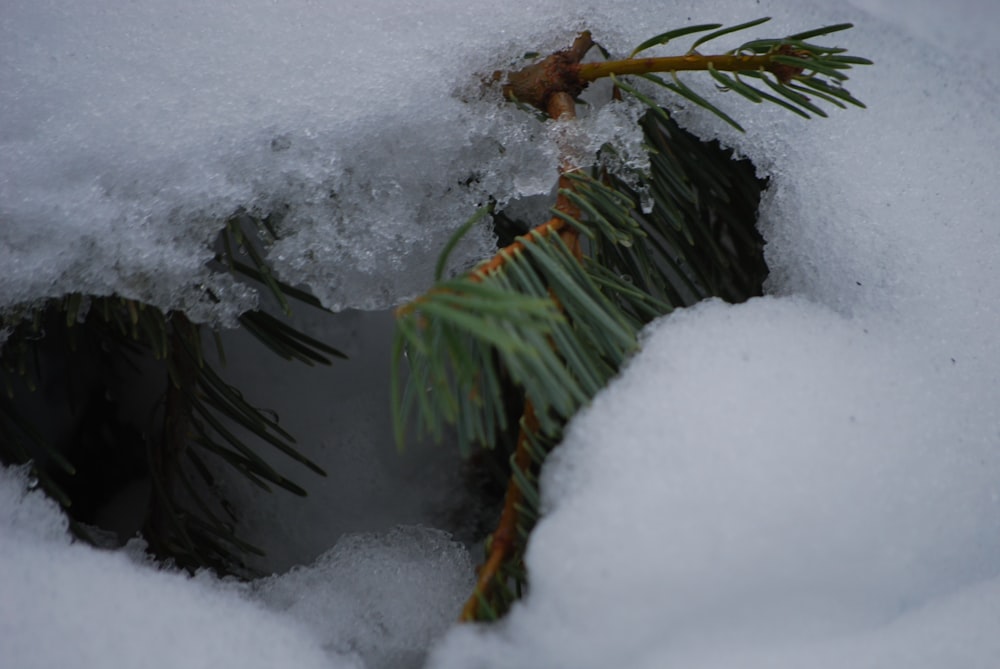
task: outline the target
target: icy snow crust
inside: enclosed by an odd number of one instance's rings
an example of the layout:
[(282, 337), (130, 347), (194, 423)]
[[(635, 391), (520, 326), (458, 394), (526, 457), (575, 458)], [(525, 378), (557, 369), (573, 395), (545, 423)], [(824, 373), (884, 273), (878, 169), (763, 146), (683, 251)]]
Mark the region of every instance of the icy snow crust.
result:
[[(473, 2), (372, 2), (358, 10), (325, 3), (104, 4), (8, 3), (0, 17), (3, 305), (77, 289), (130, 292), (173, 305), (198, 300), (184, 290), (217, 223), (234, 206), (291, 204), (288, 242), (271, 251), (291, 280), (310, 280), (331, 305), (382, 303), (417, 290), (442, 239), (467, 216), (482, 190), (512, 198), (550, 189), (554, 154), (543, 127), (478, 95), (471, 73), (490, 72), (524, 52), (558, 49), (584, 26), (616, 54), (653, 34), (684, 24), (775, 16), (768, 36), (850, 19), (858, 28), (833, 39), (878, 64), (855, 75), (849, 88), (871, 107), (809, 122), (702, 87), (749, 129), (741, 136), (699, 111), (678, 112), (682, 123), (751, 157), (772, 182), (760, 214), (771, 274), (768, 297), (734, 307), (711, 301), (651, 325), (641, 353), (574, 423), (544, 473), (545, 513), (527, 554), (532, 590), (500, 626), (453, 628), (433, 650), (429, 667), (503, 667), (992, 668), (1000, 654), (1000, 366), (997, 252), (1000, 246), (998, 82), (985, 65), (997, 47), (970, 38), (1000, 26), (997, 8), (970, 0), (908, 13), (910, 2), (571, 2)], [(11, 470), (0, 475), (0, 664), (21, 667), (104, 667), (111, 656), (130, 666), (376, 666), (395, 660), (414, 663), (468, 589), (468, 556), (434, 531), (396, 531), (347, 539), (313, 564), (248, 589), (153, 570), (124, 556), (69, 544), (59, 514)], [(177, 279), (151, 288), (141, 278), (162, 267)], [(863, 11), (868, 4), (889, 20), (906, 13), (905, 31)], [(464, 263), (489, 246), (482, 237), (465, 250)], [(615, 132), (607, 112), (589, 122)], [(397, 617), (387, 602), (422, 612)], [(478, 184), (455, 189), (475, 171)]]
[[(196, 319), (226, 319), (253, 304), (253, 293), (203, 269), (223, 220), (238, 209), (283, 214), (282, 239), (268, 256), (285, 279), (306, 283), (332, 309), (388, 306), (427, 287), (437, 255), (452, 232), (492, 195), (500, 201), (550, 192), (556, 153), (540, 123), (500, 102), (498, 92), (484, 97), (480, 79), (517, 61), (526, 50), (565, 47), (580, 19), (556, 19), (564, 8), (556, 2), (517, 12), (485, 2), (372, 0), (364, 3), (308, 1), (175, 2), (167, 9), (157, 2), (9, 0), (0, 17), (0, 137), (0, 307), (73, 291), (122, 294), (166, 307), (185, 307)], [(455, 260), (466, 264), (492, 252), (492, 237), (483, 229), (472, 236)], [(205, 286), (224, 301), (218, 307), (205, 297)]]

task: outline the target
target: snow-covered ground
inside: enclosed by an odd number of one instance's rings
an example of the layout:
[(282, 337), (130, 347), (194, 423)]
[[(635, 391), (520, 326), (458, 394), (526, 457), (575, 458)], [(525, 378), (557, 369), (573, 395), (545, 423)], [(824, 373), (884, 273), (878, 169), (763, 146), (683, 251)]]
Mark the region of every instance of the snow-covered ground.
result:
[[(849, 88), (870, 107), (809, 121), (729, 95), (715, 98), (748, 129), (742, 136), (701, 112), (678, 114), (687, 127), (735, 146), (772, 179), (760, 216), (771, 274), (767, 296), (736, 307), (711, 301), (657, 321), (623, 374), (578, 417), (544, 471), (545, 514), (529, 546), (530, 593), (499, 626), (473, 627), (450, 624), (472, 578), (467, 551), (436, 530), (413, 528), (350, 534), (314, 563), (248, 586), (157, 570), (142, 560), (137, 545), (107, 553), (69, 542), (62, 517), (16, 470), (0, 471), (0, 665), (14, 667), (358, 667), (418, 666), (430, 647), (430, 667), (994, 667), (1000, 652), (1000, 296), (999, 80), (991, 66), (999, 55), (1000, 7), (988, 1), (737, 2), (733, 0), (604, 2), (399, 1), (239, 3), (8, 0), (0, 21), (0, 305), (80, 290), (116, 291), (225, 320), (255, 298), (239, 291), (224, 309), (208, 309), (191, 283), (207, 256), (215, 220), (238, 206), (289, 207), (287, 240), (271, 253), (285, 277), (309, 283), (330, 306), (383, 307), (422, 288), (441, 244), (487, 192), (508, 200), (549, 191), (557, 152), (541, 126), (477, 93), (477, 78), (526, 52), (557, 49), (585, 26), (612, 52), (625, 53), (646, 37), (682, 24), (773, 17), (767, 36), (848, 20), (858, 27), (833, 39), (877, 64), (855, 72)], [(587, 131), (623, 137), (605, 115), (594, 115)], [(485, 233), (463, 250), (462, 263), (488, 252)]]

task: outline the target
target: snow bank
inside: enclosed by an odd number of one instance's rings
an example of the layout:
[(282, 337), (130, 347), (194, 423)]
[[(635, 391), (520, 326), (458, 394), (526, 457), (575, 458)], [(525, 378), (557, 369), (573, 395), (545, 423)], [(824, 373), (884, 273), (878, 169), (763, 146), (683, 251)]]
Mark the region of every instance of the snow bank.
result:
[(367, 667), (389, 669), (421, 666), (428, 647), (450, 627), (474, 583), (472, 565), (468, 553), (444, 532), (408, 526), (381, 533), (345, 535), (331, 549), (307, 567), (296, 567), (287, 573), (257, 582), (253, 588), (256, 597), (273, 609), (283, 611), (324, 640), (325, 647), (364, 658)]
[(313, 565), (258, 582), (251, 588), (201, 574), (193, 579), (168, 570), (159, 570), (143, 560), (141, 545), (110, 553), (70, 541), (65, 518), (56, 505), (39, 491), (31, 491), (24, 470), (0, 468), (0, 657), (4, 666), (25, 669), (61, 667), (267, 667), (289, 666), (309, 668), (418, 667), (431, 640), (445, 631), (472, 584), (468, 553), (440, 531), (414, 527), (384, 533), (347, 535)]
[(233, 666), (266, 668), (290, 664), (307, 668), (356, 667), (349, 659), (325, 653), (318, 642), (287, 618), (250, 604), (237, 593), (207, 579), (192, 580), (134, 562), (124, 552), (106, 552), (70, 542), (60, 510), (40, 492), (28, 492), (24, 471), (0, 469), (0, 620), (0, 656), (5, 666), (21, 669), (72, 667), (202, 667)]
[(665, 319), (651, 329), (640, 355), (573, 425), (564, 443), (547, 464), (542, 484), (548, 512), (533, 536), (527, 560), (533, 590), (498, 631), (455, 630), (444, 645), (437, 667), (719, 667), (960, 666), (970, 640), (978, 644), (972, 658), (995, 658), (1000, 646), (993, 633), (1000, 609), (1000, 459), (995, 418), (988, 418), (997, 393), (951, 364), (916, 355), (892, 337), (805, 300), (765, 298), (735, 308), (713, 301)]
[[(771, 296), (735, 308), (714, 302), (663, 319), (648, 330), (642, 354), (572, 425), (566, 441), (543, 474), (546, 512), (529, 548), (532, 593), (500, 626), (454, 628), (434, 651), (431, 667), (767, 666), (990, 667), (1000, 653), (995, 636), (1000, 608), (1000, 357), (996, 249), (1000, 248), (998, 88), (985, 65), (997, 47), (974, 42), (999, 24), (997, 10), (972, 2), (934, 6), (871, 0), (851, 4), (729, 0), (523, 3), (376, 0), (357, 7), (337, 2), (67, 2), (14, 0), (0, 16), (0, 306), (76, 291), (116, 292), (223, 320), (253, 302), (254, 296), (200, 273), (219, 220), (240, 206), (285, 212), (285, 240), (270, 251), (284, 277), (310, 284), (331, 307), (386, 305), (422, 288), (442, 242), (489, 192), (505, 200), (549, 191), (556, 153), (544, 127), (480, 94), (476, 77), (512, 62), (525, 51), (561, 48), (584, 26), (615, 53), (678, 24), (775, 16), (767, 31), (778, 34), (848, 19), (859, 27), (834, 39), (878, 64), (855, 75), (850, 88), (871, 107), (809, 122), (729, 96), (715, 98), (749, 129), (738, 136), (704, 113), (679, 113), (686, 126), (738, 148), (772, 178), (762, 210)], [(69, 544), (59, 516), (9, 471), (0, 479), (0, 660), (12, 666), (149, 666), (349, 666), (415, 662), (467, 588), (468, 557), (434, 531), (370, 534), (345, 540), (313, 565), (246, 589), (151, 569), (124, 556)], [(292, 521), (299, 539), (329, 519), (318, 511)], [(210, 309), (193, 277), (232, 297)], [(482, 233), (458, 257), (465, 263), (487, 251), (491, 240)], [(585, 122), (612, 134), (619, 129), (599, 114)], [(887, 22), (858, 9), (871, 4)]]

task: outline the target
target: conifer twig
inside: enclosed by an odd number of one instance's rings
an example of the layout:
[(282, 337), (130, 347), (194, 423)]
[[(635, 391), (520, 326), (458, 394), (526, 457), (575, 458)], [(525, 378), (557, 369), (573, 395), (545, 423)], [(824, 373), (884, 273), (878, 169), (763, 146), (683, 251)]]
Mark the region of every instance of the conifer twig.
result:
[[(480, 602), (485, 600), (500, 576), (500, 571), (504, 564), (519, 548), (518, 525), (523, 492), (518, 482), (518, 474), (526, 475), (532, 464), (530, 445), (531, 437), (539, 432), (540, 426), (531, 400), (526, 398), (515, 451), (511, 462), (512, 470), (498, 524), (488, 543), (488, 559), (479, 567), (475, 589), (463, 608), (460, 621), (476, 621)], [(583, 256), (579, 231), (566, 223), (563, 218), (554, 217), (535, 230), (542, 234), (558, 234), (577, 260), (582, 261)], [(567, 175), (577, 168), (569, 163), (568, 152), (564, 152), (560, 165), (559, 192), (555, 209), (570, 218), (580, 217), (580, 210), (565, 193), (573, 191), (573, 183)], [(566, 92), (557, 92), (550, 97), (546, 113), (558, 122), (569, 122), (575, 119), (575, 100)], [(473, 276), (479, 280), (502, 267), (508, 255), (525, 249), (525, 242), (518, 240), (511, 244), (474, 272)]]
[(575, 76), (583, 81), (591, 82), (601, 78), (613, 75), (648, 74), (652, 73), (714, 70), (718, 71), (741, 72), (765, 70), (775, 75), (779, 80), (786, 82), (796, 74), (801, 72), (802, 68), (795, 68), (775, 60), (775, 56), (794, 56), (795, 52), (790, 47), (782, 47), (777, 52), (760, 55), (746, 55), (730, 54), (712, 55), (688, 54), (680, 56), (662, 57), (632, 58), (621, 60), (584, 63), (575, 66)]
[[(592, 82), (605, 77), (636, 75), (648, 78), (716, 113), (712, 105), (676, 80), (677, 72), (706, 71), (726, 89), (730, 89), (756, 102), (769, 100), (807, 117), (806, 111), (824, 115), (810, 100), (806, 92), (839, 106), (843, 102), (864, 106), (839, 86), (848, 77), (842, 72), (856, 65), (872, 64), (868, 59), (845, 55), (846, 48), (816, 46), (804, 40), (848, 29), (852, 24), (838, 24), (778, 39), (755, 40), (723, 53), (704, 55), (696, 50), (698, 46), (721, 36), (759, 25), (769, 20), (765, 18), (713, 32), (701, 38), (683, 55), (663, 57), (635, 57), (638, 53), (654, 46), (666, 44), (674, 38), (721, 27), (717, 24), (687, 27), (656, 36), (636, 48), (627, 59), (583, 63), (583, 57), (595, 43), (589, 31), (581, 32), (570, 48), (552, 54), (542, 60), (511, 73), (494, 73), (493, 80), (503, 80), (504, 97), (548, 111), (550, 100), (556, 93), (566, 93), (574, 99)], [(743, 81), (741, 75), (760, 80), (779, 97)], [(656, 77), (656, 73), (669, 73), (675, 81), (667, 84)], [(828, 82), (818, 75), (829, 77)]]
[[(603, 387), (637, 346), (639, 328), (660, 315), (713, 294), (738, 301), (760, 292), (759, 239), (751, 227), (761, 185), (751, 170), (727, 170), (710, 147), (687, 137), (649, 90), (655, 85), (714, 114), (742, 131), (732, 118), (683, 82), (677, 72), (704, 70), (722, 91), (731, 91), (755, 103), (768, 101), (806, 118), (827, 115), (812, 99), (843, 108), (848, 104), (864, 107), (843, 86), (846, 69), (871, 62), (845, 53), (847, 49), (808, 43), (810, 38), (847, 29), (850, 24), (828, 26), (777, 39), (756, 39), (724, 53), (703, 55), (697, 51), (705, 43), (767, 22), (762, 19), (727, 28), (714, 24), (680, 27), (644, 41), (624, 60), (583, 64), (583, 57), (595, 44), (589, 32), (581, 33), (571, 46), (515, 71), (493, 75), (508, 99), (537, 108), (549, 118), (561, 156), (558, 197), (552, 218), (522, 234), (487, 260), (457, 278), (442, 280), (446, 260), (456, 241), (493, 207), (482, 207), (452, 238), (438, 263), (435, 287), (397, 310), (397, 331), (393, 355), (393, 422), (399, 444), (412, 417), (418, 430), (440, 439), (451, 425), (463, 454), (477, 443), (489, 449), (510, 432), (509, 389), (516, 388), (524, 401), (502, 512), (486, 544), (486, 559), (479, 569), (475, 589), (462, 610), (461, 621), (497, 618), (520, 592), (525, 541), (540, 511), (537, 471), (560, 438), (566, 422)], [(649, 109), (640, 122), (650, 146), (650, 175), (639, 175), (642, 192), (615, 178), (601, 179), (579, 172), (567, 124), (575, 117), (576, 97), (593, 81), (603, 77)], [(643, 51), (698, 32), (705, 33), (682, 55), (669, 58), (637, 57)], [(404, 360), (411, 372), (404, 386), (399, 380)], [(648, 193), (655, 205), (647, 210), (643, 193)], [(638, 75), (643, 81), (632, 83), (624, 75)]]

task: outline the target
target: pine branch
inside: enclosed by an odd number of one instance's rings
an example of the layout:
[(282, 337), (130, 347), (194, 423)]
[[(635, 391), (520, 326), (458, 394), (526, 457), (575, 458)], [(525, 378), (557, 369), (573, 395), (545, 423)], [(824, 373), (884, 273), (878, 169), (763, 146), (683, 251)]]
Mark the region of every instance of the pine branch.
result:
[[(627, 59), (582, 63), (582, 58), (594, 44), (590, 31), (581, 33), (570, 49), (554, 53), (541, 61), (515, 72), (494, 74), (493, 80), (505, 80), (503, 91), (505, 97), (546, 111), (551, 95), (562, 92), (575, 98), (592, 82), (605, 77), (639, 75), (718, 115), (739, 128), (730, 117), (682, 83), (678, 76), (679, 72), (706, 71), (726, 90), (731, 90), (756, 103), (766, 100), (807, 118), (810, 113), (826, 115), (810, 98), (810, 94), (837, 106), (846, 103), (865, 106), (841, 87), (848, 78), (845, 72), (854, 66), (872, 64), (868, 59), (846, 55), (846, 49), (812, 44), (808, 39), (850, 29), (852, 24), (838, 24), (801, 33), (781, 39), (760, 39), (747, 42), (734, 49), (719, 54), (703, 55), (696, 50), (699, 46), (726, 35), (761, 25), (770, 19), (764, 18), (720, 30), (721, 24), (694, 26), (667, 32), (641, 43)], [(715, 30), (696, 41), (686, 53), (678, 56), (636, 58), (637, 54), (655, 46), (662, 46), (678, 38), (706, 30)], [(766, 91), (746, 81), (744, 77), (762, 82), (771, 92)], [(670, 73), (670, 82), (656, 77), (657, 73)]]
[[(67, 444), (51, 443), (24, 413), (25, 394), (33, 392), (49, 375), (51, 361), (83, 369), (105, 365), (102, 375), (146, 357), (161, 361), (167, 381), (162, 401), (149, 426), (135, 427), (114, 446), (121, 451), (146, 450), (138, 459), (154, 484), (143, 531), (153, 553), (191, 570), (208, 566), (222, 573), (247, 573), (242, 556), (261, 552), (236, 534), (226, 501), (214, 494), (215, 481), (202, 455), (209, 453), (266, 491), (276, 486), (298, 495), (306, 495), (305, 489), (276, 471), (256, 452), (261, 445), (275, 449), (321, 476), (324, 470), (300, 453), (293, 438), (268, 411), (252, 406), (237, 389), (227, 384), (204, 358), (201, 343), (205, 328), (193, 323), (181, 312), (166, 312), (136, 300), (75, 294), (0, 316), (0, 330), (11, 330), (0, 356), (0, 375), (7, 393), (0, 398), (0, 462), (31, 463), (39, 486), (66, 508), (75, 532), (85, 540), (89, 537), (76, 517), (92, 523), (79, 498), (92, 494), (79, 470), (93, 471), (96, 465), (63, 454)], [(220, 235), (216, 267), (260, 283), (287, 313), (293, 300), (320, 307), (316, 298), (279, 280), (270, 269), (263, 252), (264, 237), (278, 238), (272, 222), (243, 211), (228, 219)], [(344, 354), (261, 310), (241, 314), (240, 323), (272, 352), (284, 359), (325, 365)], [(93, 418), (93, 408), (70, 405), (70, 412), (82, 415), (81, 423), (98, 422), (96, 434), (81, 432), (78, 439), (98, 442), (123, 429), (113, 396), (125, 391), (110, 386), (95, 393), (72, 388), (73, 373), (59, 380), (70, 402), (83, 395), (107, 398), (106, 416)], [(192, 481), (192, 469), (213, 494), (202, 495)], [(135, 367), (133, 383), (148, 378), (148, 368)], [(236, 259), (245, 255), (251, 264)], [(217, 299), (207, 288), (207, 298)]]
[[(627, 59), (581, 63), (594, 42), (589, 32), (582, 33), (571, 46), (521, 70), (493, 76), (509, 99), (537, 107), (556, 123), (572, 123), (575, 97), (593, 80), (609, 76), (618, 89), (648, 107), (642, 123), (650, 151), (651, 175), (637, 175), (655, 203), (651, 213), (643, 213), (640, 194), (618, 176), (600, 172), (588, 174), (562, 163), (557, 203), (549, 220), (516, 239), (463, 277), (442, 281), (423, 296), (397, 310), (397, 335), (394, 347), (393, 404), (397, 439), (401, 444), (406, 425), (414, 418), (418, 429), (439, 439), (452, 426), (461, 452), (468, 454), (476, 444), (490, 449), (509, 428), (504, 395), (512, 384), (525, 396), (506, 497), (497, 528), (487, 542), (487, 556), (461, 619), (495, 618), (518, 596), (524, 576), (521, 560), (526, 539), (538, 515), (537, 471), (561, 436), (563, 425), (608, 382), (636, 347), (639, 330), (653, 318), (713, 294), (738, 302), (758, 293), (766, 271), (761, 255), (762, 243), (753, 225), (761, 186), (752, 169), (719, 157), (720, 151), (693, 139), (673, 123), (669, 113), (623, 76), (637, 75), (711, 112), (738, 128), (737, 122), (684, 84), (677, 73), (701, 69), (724, 87), (756, 103), (771, 102), (802, 116), (826, 115), (807, 94), (837, 106), (862, 105), (841, 87), (845, 69), (871, 61), (844, 55), (844, 49), (814, 45), (805, 40), (851, 27), (845, 23), (774, 40), (754, 40), (722, 54), (702, 55), (697, 48), (723, 36), (763, 24), (767, 18), (727, 28), (719, 24), (685, 27), (645, 40)], [(703, 32), (683, 56), (636, 58), (644, 50)], [(411, 375), (404, 389), (399, 377), (405, 360)], [(483, 212), (461, 229), (463, 234)]]

